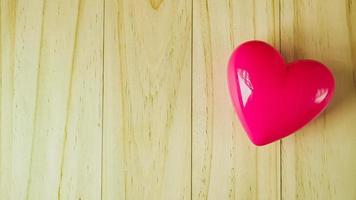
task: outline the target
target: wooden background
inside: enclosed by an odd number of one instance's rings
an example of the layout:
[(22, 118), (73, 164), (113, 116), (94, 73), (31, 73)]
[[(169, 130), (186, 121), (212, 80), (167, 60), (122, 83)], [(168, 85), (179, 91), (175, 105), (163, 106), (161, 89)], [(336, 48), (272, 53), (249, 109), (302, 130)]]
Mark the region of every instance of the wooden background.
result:
[[(0, 200), (103, 199), (108, 200), (121, 199), (200, 199), (223, 200), (227, 199), (344, 200), (356, 200), (356, 0), (351, 0), (0, 0)], [(336, 79), (336, 91), (332, 104), (320, 117), (294, 135), (273, 144), (258, 148), (250, 143), (235, 115), (228, 94), (226, 82), (226, 64), (232, 50), (240, 43), (251, 39), (261, 39), (269, 42), (279, 49), (287, 61), (302, 58), (318, 59), (332, 69)]]

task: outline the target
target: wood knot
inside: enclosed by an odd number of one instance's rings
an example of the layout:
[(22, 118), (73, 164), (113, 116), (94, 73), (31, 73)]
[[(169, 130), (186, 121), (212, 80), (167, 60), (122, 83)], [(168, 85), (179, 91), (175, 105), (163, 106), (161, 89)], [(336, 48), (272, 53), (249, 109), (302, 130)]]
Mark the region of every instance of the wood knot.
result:
[(149, 0), (152, 8), (156, 10), (158, 10), (163, 1), (164, 0)]

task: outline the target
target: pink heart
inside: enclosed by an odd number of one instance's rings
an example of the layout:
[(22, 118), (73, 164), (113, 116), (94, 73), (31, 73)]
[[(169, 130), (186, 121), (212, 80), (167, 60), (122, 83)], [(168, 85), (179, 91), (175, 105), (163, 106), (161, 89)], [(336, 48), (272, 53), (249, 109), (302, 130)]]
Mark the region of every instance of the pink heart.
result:
[(249, 41), (239, 46), (232, 54), (229, 62), (228, 71), (228, 82), (230, 93), (235, 109), (242, 124), (252, 142), (258, 146), (267, 144), (273, 142), (289, 135), (305, 125), (323, 111), (330, 101), (333, 95), (335, 85), (333, 76), (327, 67), (317, 61), (309, 60), (300, 60), (286, 64), (280, 54), (271, 46), (265, 42), (257, 41)]

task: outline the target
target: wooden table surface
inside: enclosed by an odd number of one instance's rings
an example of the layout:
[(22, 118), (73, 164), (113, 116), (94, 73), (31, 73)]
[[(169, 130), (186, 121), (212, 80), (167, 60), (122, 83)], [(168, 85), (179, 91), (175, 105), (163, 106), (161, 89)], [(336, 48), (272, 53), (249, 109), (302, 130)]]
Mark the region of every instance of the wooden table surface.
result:
[[(228, 199), (343, 200), (356, 200), (356, 0), (0, 0), (0, 199), (5, 200), (88, 200), (92, 199), (119, 200), (199, 199), (222, 200)], [(226, 64), (232, 50), (240, 43), (252, 39), (266, 40), (279, 50), (287, 61), (304, 58), (317, 59), (330, 67), (336, 77), (336, 92), (330, 107), (318, 118), (292, 136), (264, 147), (256, 147), (251, 144), (237, 119), (229, 98), (226, 81)]]

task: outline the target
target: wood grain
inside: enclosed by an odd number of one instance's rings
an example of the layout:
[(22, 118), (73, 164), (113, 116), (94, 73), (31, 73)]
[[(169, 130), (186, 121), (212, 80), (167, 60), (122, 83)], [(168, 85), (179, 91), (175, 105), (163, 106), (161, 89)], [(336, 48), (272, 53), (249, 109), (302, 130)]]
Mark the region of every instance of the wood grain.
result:
[(301, 130), (296, 135), (283, 140), (282, 147), (282, 175), (283, 199), (356, 199), (356, 162), (355, 158), (356, 146), (356, 86), (355, 82), (356, 58), (356, 1), (334, 1), (330, 0), (320, 1), (301, 1), (281, 0), (281, 41), (282, 51), (288, 60), (306, 58), (317, 59), (330, 67), (334, 73), (336, 80), (336, 92), (331, 105), (320, 117)]
[[(12, 200), (87, 199), (295, 199), (356, 199), (356, 125), (356, 0), (312, 0), (254, 0), (250, 1), (238, 0), (0, 0), (0, 199)], [(331, 68), (336, 78), (336, 92), (330, 107), (318, 118), (292, 136), (270, 145), (256, 148), (248, 139), (238, 120), (231, 104), (226, 82), (227, 61), (232, 50), (242, 42), (252, 39), (266, 40), (281, 51), (287, 61), (307, 58), (320, 60)]]
[(13, 1), (1, 0), (1, 134), (0, 193), (1, 199), (100, 199), (101, 179), (102, 97), (103, 10), (103, 5), (101, 1), (95, 0), (86, 1), (56, 0), (47, 1), (43, 0), (27, 1), (23, 0)]
[(24, 199), (27, 194), (28, 179), (30, 175), (29, 168), (31, 157), (32, 140), (33, 136), (35, 108), (36, 104), (37, 76), (40, 54), (42, 21), (43, 3), (38, 1), (31, 4), (26, 1), (9, 1), (1, 0), (1, 7), (1, 137), (1, 151), (0, 149), (1, 157), (0, 196), (6, 199)]
[(105, 4), (105, 50), (104, 129), (103, 173), (103, 199), (190, 199), (191, 147), (191, 14), (191, 1), (185, 0), (155, 1), (123, 0), (124, 1), (107, 0)]
[(192, 199), (280, 199), (279, 143), (274, 144), (257, 149), (248, 139), (237, 119), (230, 101), (226, 81), (227, 62), (232, 51), (238, 44), (244, 41), (254, 39), (262, 39), (270, 42), (279, 48), (279, 6), (278, 1), (250, 1), (234, 0), (230, 1), (206, 0), (194, 1), (193, 38), (193, 138), (192, 158), (193, 162), (192, 177)]

